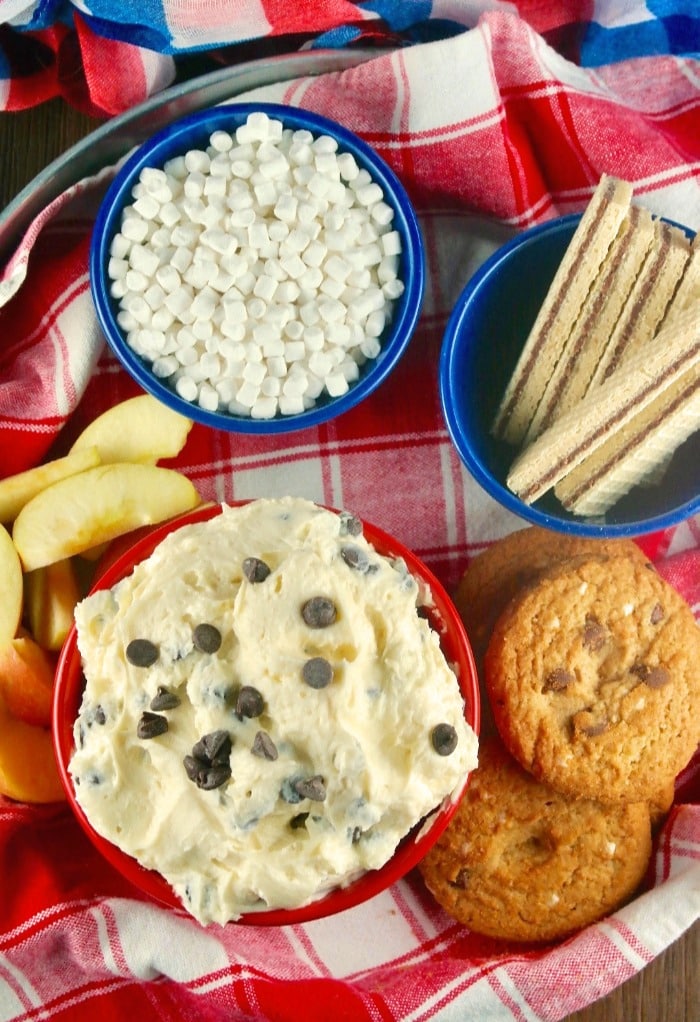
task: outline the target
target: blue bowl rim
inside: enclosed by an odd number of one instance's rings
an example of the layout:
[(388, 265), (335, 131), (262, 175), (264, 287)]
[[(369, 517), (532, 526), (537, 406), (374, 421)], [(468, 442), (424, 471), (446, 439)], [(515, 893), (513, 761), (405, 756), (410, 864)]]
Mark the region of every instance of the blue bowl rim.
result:
[[(562, 507), (562, 517), (542, 509), (537, 501), (528, 506), (483, 466), (482, 460), (477, 456), (457, 414), (452, 396), (459, 382), (455, 377), (456, 341), (461, 335), (470, 304), (478, 294), (483, 284), (498, 271), (502, 264), (510, 260), (513, 254), (538, 241), (541, 237), (570, 231), (580, 220), (582, 214), (574, 213), (554, 218), (517, 234), (494, 251), (478, 268), (461, 291), (449, 317), (443, 337), (439, 361), (439, 388), (441, 408), (448, 432), (460, 458), (471, 474), (487, 493), (505, 508), (532, 524), (567, 534), (594, 537), (635, 537), (662, 530), (686, 520), (700, 510), (700, 493), (667, 511), (642, 520), (609, 523), (570, 516)], [(659, 217), (684, 232), (692, 240), (695, 232), (678, 222)]]
[[(379, 154), (349, 129), (320, 114), (297, 107), (263, 102), (230, 103), (197, 111), (167, 125), (135, 150), (122, 165), (111, 182), (97, 212), (89, 254), (90, 288), (99, 324), (115, 357), (143, 389), (183, 416), (214, 428), (249, 434), (281, 434), (319, 425), (353, 408), (383, 383), (400, 360), (413, 336), (422, 309), (426, 281), (424, 243), (413, 206), (401, 181)], [(123, 208), (131, 199), (130, 191), (142, 168), (148, 165), (160, 166), (175, 153), (185, 153), (194, 144), (203, 144), (206, 136), (215, 130), (226, 130), (243, 123), (250, 113), (263, 112), (296, 129), (308, 129), (316, 134), (331, 134), (345, 151), (352, 152), (384, 190), (386, 199), (395, 211), (394, 228), (402, 234), (402, 279), (406, 289), (394, 305), (394, 314), (382, 340), (382, 350), (377, 358), (365, 364), (369, 367), (344, 395), (319, 401), (311, 408), (299, 414), (260, 420), (224, 412), (211, 412), (183, 399), (171, 388), (154, 376), (148, 365), (127, 345), (112, 311), (115, 301), (108, 295), (106, 265), (109, 257), (109, 247)], [(202, 130), (202, 141), (181, 148), (171, 148), (193, 130)]]

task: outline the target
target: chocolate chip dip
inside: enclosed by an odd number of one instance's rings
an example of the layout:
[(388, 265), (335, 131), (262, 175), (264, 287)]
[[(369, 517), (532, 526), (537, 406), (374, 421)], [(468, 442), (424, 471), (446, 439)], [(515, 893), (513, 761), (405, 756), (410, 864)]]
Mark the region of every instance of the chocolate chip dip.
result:
[(262, 909), (299, 907), (385, 863), (411, 828), (461, 785), (476, 762), (477, 739), (466, 722), (458, 683), (428, 622), (417, 611), (427, 598), (402, 562), (379, 555), (363, 536), (359, 520), (298, 499), (259, 500), (173, 532), (123, 581), (82, 601), (75, 614), (86, 683), (70, 766), (79, 803), (95, 830), (169, 882), (188, 911), (201, 922), (225, 922)]

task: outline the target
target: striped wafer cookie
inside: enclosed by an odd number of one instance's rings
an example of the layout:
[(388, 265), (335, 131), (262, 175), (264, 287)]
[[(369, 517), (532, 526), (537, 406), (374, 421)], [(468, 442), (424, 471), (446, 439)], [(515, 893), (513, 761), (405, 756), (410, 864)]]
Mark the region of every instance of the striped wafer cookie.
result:
[(630, 206), (633, 186), (610, 176), (604, 175), (581, 218), (527, 339), (504, 394), (492, 426), (492, 434), (516, 445), (521, 444), (548, 381), (556, 366), (564, 345)]
[(678, 286), (689, 258), (690, 243), (682, 231), (658, 219), (655, 223), (656, 242), (649, 254), (629, 296), (611, 337), (595, 369), (590, 384), (591, 388), (598, 385), (636, 353), (655, 335), (663, 320), (668, 306)]
[(675, 325), (663, 330), (639, 352), (595, 389), (591, 389), (578, 406), (559, 418), (532, 443), (515, 461), (507, 478), (507, 486), (526, 503), (531, 503), (554, 486), (565, 476), (659, 397), (665, 390), (690, 371), (695, 375), (700, 375), (700, 323), (695, 309), (691, 308), (680, 317)]
[(611, 337), (655, 238), (656, 234), (651, 215), (647, 210), (632, 205), (610, 249), (595, 283), (586, 299), (527, 431), (525, 442), (529, 443), (559, 416), (577, 404), (587, 391), (596, 368)]
[(635, 486), (658, 478), (659, 470), (665, 467), (676, 449), (700, 426), (700, 372), (697, 364), (665, 390), (648, 406), (562, 479), (555, 487), (555, 494), (564, 507), (576, 514), (590, 516), (602, 515)]

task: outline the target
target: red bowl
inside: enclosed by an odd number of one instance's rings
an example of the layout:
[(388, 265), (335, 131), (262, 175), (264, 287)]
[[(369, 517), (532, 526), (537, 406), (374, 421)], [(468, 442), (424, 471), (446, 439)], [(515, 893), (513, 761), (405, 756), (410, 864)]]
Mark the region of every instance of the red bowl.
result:
[[(75, 625), (65, 642), (58, 661), (55, 681), (52, 719), (54, 746), (60, 775), (70, 807), (89, 839), (106, 860), (143, 893), (166, 906), (182, 909), (182, 903), (165, 879), (157, 872), (144, 867), (94, 830), (77, 801), (68, 765), (74, 749), (73, 727), (81, 704), (84, 682)], [(445, 800), (438, 810), (416, 825), (400, 843), (391, 859), (380, 869), (365, 872), (346, 886), (334, 889), (321, 898), (296, 909), (272, 909), (243, 915), (235, 922), (250, 925), (290, 925), (325, 917), (355, 906), (381, 892), (409, 872), (426, 854), (442, 833), (456, 810), (461, 792), (451, 800)], [(455, 671), (465, 703), (465, 718), (478, 735), (480, 720), (479, 688), (473, 653), (460, 617), (441, 584), (421, 560), (394, 538), (375, 526), (365, 522), (363, 526), (364, 536), (380, 554), (403, 558), (411, 574), (432, 593), (433, 606), (426, 609), (429, 622), (438, 634), (444, 655)], [(208, 520), (221, 513), (221, 505), (207, 504), (155, 528), (140, 538), (112, 561), (93, 585), (91, 592), (111, 587), (130, 573), (136, 564), (146, 559), (167, 534), (185, 525)]]

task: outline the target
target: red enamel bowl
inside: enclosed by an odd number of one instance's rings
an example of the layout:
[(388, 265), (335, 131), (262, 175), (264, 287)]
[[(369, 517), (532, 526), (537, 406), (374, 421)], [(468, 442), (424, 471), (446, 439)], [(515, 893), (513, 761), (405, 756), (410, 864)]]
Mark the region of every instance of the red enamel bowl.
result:
[[(62, 649), (57, 666), (53, 706), (53, 739), (59, 771), (71, 809), (90, 840), (103, 857), (140, 891), (161, 904), (184, 910), (181, 902), (165, 879), (155, 871), (147, 869), (95, 831), (76, 800), (72, 778), (67, 769), (74, 749), (73, 727), (79, 711), (84, 685), (80, 656), (74, 626)], [(336, 888), (317, 900), (295, 909), (273, 909), (244, 914), (235, 922), (250, 925), (291, 925), (329, 916), (362, 903), (387, 888), (408, 873), (427, 853), (442, 833), (456, 810), (461, 791), (416, 825), (400, 843), (391, 859), (380, 869), (365, 872), (345, 886)], [(427, 587), (432, 595), (433, 607), (426, 608), (429, 621), (438, 634), (444, 655), (455, 671), (465, 703), (465, 718), (478, 735), (480, 720), (479, 688), (473, 653), (461, 619), (443, 587), (422, 561), (398, 541), (377, 527), (364, 522), (364, 536), (380, 554), (403, 558), (409, 570), (422, 588)], [(208, 520), (221, 513), (221, 506), (207, 504), (151, 530), (117, 555), (101, 573), (90, 592), (110, 587), (130, 573), (136, 564), (146, 559), (169, 533), (185, 525)]]

